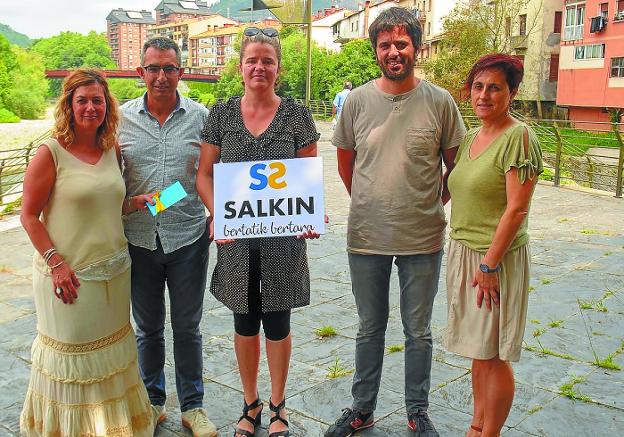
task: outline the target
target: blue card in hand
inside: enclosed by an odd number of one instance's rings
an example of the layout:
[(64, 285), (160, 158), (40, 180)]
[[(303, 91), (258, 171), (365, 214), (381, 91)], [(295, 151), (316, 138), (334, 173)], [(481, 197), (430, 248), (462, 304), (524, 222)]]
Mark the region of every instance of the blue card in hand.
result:
[(180, 182), (177, 181), (163, 190), (157, 195), (153, 197), (155, 204), (151, 205), (147, 202), (147, 206), (153, 216), (158, 214), (187, 196), (187, 194)]

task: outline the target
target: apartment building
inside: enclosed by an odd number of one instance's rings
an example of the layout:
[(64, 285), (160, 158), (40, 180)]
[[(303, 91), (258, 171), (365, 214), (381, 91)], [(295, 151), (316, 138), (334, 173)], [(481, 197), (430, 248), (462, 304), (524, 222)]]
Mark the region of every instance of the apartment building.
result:
[(234, 48), (234, 44), (238, 35), (242, 32), (244, 28), (251, 25), (263, 28), (266, 27), (271, 27), (278, 30), (282, 27), (279, 21), (271, 19), (266, 19), (255, 23), (235, 24), (227, 23), (220, 27), (214, 27), (202, 33), (193, 36), (189, 38), (190, 44), (190, 55), (189, 59), (191, 72), (195, 73), (220, 75), (228, 62), (233, 56), (238, 56), (238, 52)]
[(191, 56), (191, 71), (194, 73), (221, 75), (222, 71), (229, 60), (235, 55), (234, 46), (234, 42), (237, 36), (243, 29), (244, 25), (226, 25), (226, 26), (206, 31), (190, 38)]
[(359, 4), (359, 10), (348, 16), (336, 22), (333, 27), (333, 33), (334, 43), (343, 44), (354, 39), (368, 38), (368, 29), (370, 25), (381, 12), (392, 7), (398, 6), (398, 0), (368, 0)]
[(156, 24), (159, 25), (200, 18), (214, 14), (214, 12), (210, 11), (207, 1), (193, 0), (161, 0), (159, 4), (155, 7), (156, 17)]
[(439, 44), (442, 38), (444, 30), (443, 25), (443, 20), (457, 4), (459, 0), (402, 0), (398, 2), (399, 6), (406, 8), (413, 12), (419, 19), (422, 29), (422, 43), (417, 61), (416, 72), (417, 76), (422, 76), (422, 64), (437, 55), (439, 48)]
[(605, 122), (610, 120), (614, 110), (624, 111), (624, 0), (564, 0), (561, 5), (563, 9), (562, 26), (562, 37), (559, 61), (559, 71), (557, 95), (557, 104), (568, 108), (568, 118), (575, 121), (592, 121)]
[(459, 0), (378, 0), (376, 1), (366, 1), (357, 12), (337, 22), (334, 26), (334, 42), (342, 44), (356, 38), (367, 38), (369, 25), (382, 11), (388, 8), (398, 6), (408, 9), (418, 18), (422, 29), (422, 43), (417, 58), (417, 64), (415, 68), (415, 74), (420, 77), (424, 76), (422, 65), (428, 59), (437, 54), (438, 46), (443, 34), (443, 20), (455, 6)]
[(141, 65), (140, 58), (142, 47), (147, 38), (147, 31), (148, 27), (156, 23), (150, 11), (133, 11), (121, 9), (113, 9), (107, 17), (107, 37), (109, 45), (111, 49), (111, 55), (119, 69), (126, 70), (135, 68)]
[(319, 11), (313, 16), (312, 29), (312, 39), (316, 44), (318, 46), (333, 52), (340, 51), (341, 46), (342, 45), (334, 41), (334, 27), (337, 22), (354, 13), (346, 8), (338, 8), (333, 6), (320, 11)]
[(226, 25), (233, 26), (240, 24), (238, 22), (217, 14), (211, 14), (213, 15), (190, 19), (185, 21), (174, 22), (150, 27), (148, 31), (148, 38), (159, 36), (165, 36), (170, 38), (178, 44), (181, 50), (182, 60), (182, 66), (187, 67), (192, 67), (192, 57), (189, 53), (190, 47), (190, 39), (207, 31), (222, 27)]
[(542, 118), (550, 118), (554, 109), (557, 92), (562, 9), (561, 0), (529, 0), (525, 6), (519, 10), (512, 11), (513, 15), (509, 15), (504, 18), (502, 29), (505, 48), (512, 54), (522, 59), (524, 66), (524, 78), (515, 100), (523, 101)]

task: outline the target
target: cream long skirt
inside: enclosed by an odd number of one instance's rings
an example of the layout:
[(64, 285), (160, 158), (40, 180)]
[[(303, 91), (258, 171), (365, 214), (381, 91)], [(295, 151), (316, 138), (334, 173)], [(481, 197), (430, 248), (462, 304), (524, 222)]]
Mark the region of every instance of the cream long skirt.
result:
[(499, 273), (500, 295), (500, 308), (493, 304), (491, 312), (483, 302), (481, 308), (477, 307), (477, 288), (472, 287), (472, 280), (484, 255), (450, 239), (447, 261), (447, 295), (448, 319), (444, 337), (444, 345), (450, 351), (469, 358), (483, 360), (491, 359), (498, 355), (501, 360), (510, 361), (519, 361), (526, 322), (528, 300), (530, 252), (527, 244), (508, 252), (501, 262), (502, 268)]
[(31, 349), (32, 361), (31, 376), (20, 420), (21, 433), (26, 436), (65, 437), (90, 436), (105, 437), (141, 437), (153, 435), (152, 417), (150, 403), (137, 366), (137, 353), (135, 336), (129, 321), (130, 269), (107, 281), (92, 281), (82, 280), (75, 303), (67, 305), (53, 295), (51, 277), (34, 268), (33, 281), (38, 321), (38, 332)]

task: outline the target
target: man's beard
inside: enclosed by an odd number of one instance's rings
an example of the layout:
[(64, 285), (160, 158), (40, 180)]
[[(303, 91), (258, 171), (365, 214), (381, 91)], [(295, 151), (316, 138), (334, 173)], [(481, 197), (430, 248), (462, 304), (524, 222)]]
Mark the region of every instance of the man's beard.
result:
[(378, 64), (381, 70), (383, 75), (390, 80), (395, 81), (400, 81), (412, 75), (413, 75), (414, 65), (414, 60), (402, 57), (399, 58), (403, 65), (403, 68), (400, 72), (396, 73), (387, 68), (386, 64), (378, 61)]

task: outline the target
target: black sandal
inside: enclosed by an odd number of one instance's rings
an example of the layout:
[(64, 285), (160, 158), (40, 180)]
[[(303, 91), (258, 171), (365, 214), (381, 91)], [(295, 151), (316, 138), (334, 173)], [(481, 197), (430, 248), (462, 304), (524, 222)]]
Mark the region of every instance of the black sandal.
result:
[[(255, 429), (261, 425), (261, 416), (263, 404), (261, 403), (259, 398), (258, 398), (250, 404), (246, 404), (245, 399), (243, 402), (243, 412), (242, 416), (238, 419), (237, 426), (242, 420), (246, 420), (255, 427), (253, 432), (252, 432), (236, 427), (234, 435), (238, 434), (247, 437), (255, 437)], [(248, 412), (253, 409), (258, 408), (256, 407), (261, 407), (257, 414), (255, 419), (248, 415)]]
[[(273, 404), (271, 399), (269, 399), (269, 409), (273, 412), (277, 414), (270, 418), (270, 425), (276, 421), (281, 421), (284, 425), (288, 427), (289, 425), (288, 421), (280, 416), (279, 411), (285, 408), (285, 398), (276, 406)], [(289, 429), (282, 431), (277, 431), (269, 434), (269, 437), (289, 437), (290, 435)]]

